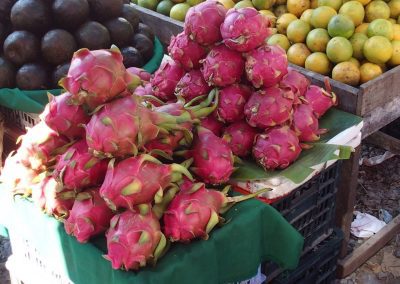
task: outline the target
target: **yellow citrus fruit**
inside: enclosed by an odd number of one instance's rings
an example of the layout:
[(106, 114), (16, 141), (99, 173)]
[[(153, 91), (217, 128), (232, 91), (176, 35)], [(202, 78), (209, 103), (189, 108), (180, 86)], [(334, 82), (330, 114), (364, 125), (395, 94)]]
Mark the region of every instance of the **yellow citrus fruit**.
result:
[(397, 24), (397, 21), (395, 19), (391, 18), (387, 19), (390, 23), (395, 24)]
[(394, 24), (393, 27), (393, 40), (400, 40), (400, 25), (398, 24)]
[(334, 67), (332, 71), (332, 79), (349, 85), (356, 86), (359, 84), (360, 78), (360, 71), (358, 67), (354, 64), (350, 62), (341, 62)]
[(273, 11), (274, 11), (274, 13), (278, 18), (282, 15), (286, 13), (288, 13), (288, 11), (286, 5), (286, 4), (284, 5), (279, 5), (275, 7)]
[(388, 19), (390, 16), (390, 9), (388, 5), (383, 1), (379, 0), (375, 1), (373, 1), (366, 6), (365, 13), (366, 22), (371, 22), (376, 19)]
[(203, 2), (203, 0), (186, 0), (186, 3), (193, 7), (194, 6), (195, 6)]
[(365, 6), (371, 2), (371, 0), (357, 0), (355, 1), (359, 2), (364, 6)]
[(348, 16), (353, 22), (355, 26), (356, 26), (360, 25), (363, 21), (365, 14), (364, 8), (362, 4), (356, 1), (351, 1), (344, 3), (342, 7), (339, 10), (339, 14), (342, 14)]
[(362, 33), (366, 35), (367, 35), (367, 32), (369, 24), (367, 23), (362, 23), (362, 24), (357, 27), (356, 26), (355, 33)]
[(234, 8), (238, 8), (237, 9), (241, 8), (250, 7), (254, 8), (254, 7), (251, 1), (249, 0), (242, 0), (244, 1), (240, 1), (235, 4)]
[(253, 4), (254, 7), (259, 10), (268, 9), (269, 9), (275, 4), (275, 0), (251, 0)]
[(311, 0), (311, 8), (314, 9), (318, 7), (318, 0)]
[(342, 36), (340, 37), (350, 38), (354, 32), (355, 29), (353, 21), (347, 16), (345, 15), (340, 15), (340, 14), (331, 18), (331, 19), (328, 24), (328, 32), (331, 37)]
[[(157, 0), (138, 0), (138, 5), (151, 10), (155, 10), (157, 6), (158, 2)], [(185, 0), (181, 1), (183, 2)]]
[(363, 51), (363, 47), (368, 38), (365, 34), (359, 33), (355, 33), (349, 40), (352, 45), (353, 51), (353, 57), (359, 60), (361, 60), (364, 58)]
[(356, 65), (358, 69), (360, 66), (360, 62), (355, 58), (354, 57), (350, 58), (347, 62), (350, 62)]
[(287, 8), (289, 12), (297, 16), (298, 17), (300, 17), (304, 11), (310, 8), (310, 1), (308, 0), (287, 0)]
[(276, 25), (277, 18), (273, 13), (272, 11), (268, 10), (260, 10), (259, 13), (261, 14), (269, 20), (270, 24), (271, 27), (275, 27)]
[(385, 63), (391, 58), (393, 51), (393, 50), (392, 46), (390, 42), (386, 37), (380, 36), (373, 36), (366, 41), (363, 47), (363, 52), (366, 59), (371, 62), (374, 63), (378, 64)]
[(230, 9), (234, 7), (235, 6), (235, 2), (231, 0), (218, 0), (218, 2), (220, 2), (226, 9)]
[(393, 52), (391, 57), (389, 61), (388, 62), (389, 65), (394, 66), (400, 65), (400, 42), (399, 40), (395, 40), (391, 42), (393, 48)]
[(308, 9), (304, 11), (301, 16), (300, 19), (310, 24), (311, 24), (310, 21), (313, 10), (314, 9)]
[(186, 3), (180, 3), (173, 6), (170, 11), (170, 17), (176, 20), (180, 21), (184, 21), (187, 12), (190, 8), (190, 5)]
[(301, 20), (294, 20), (288, 25), (286, 33), (289, 40), (294, 43), (298, 43), (305, 42), (307, 35), (310, 31), (311, 27), (308, 23)]
[(310, 20), (311, 25), (315, 28), (327, 28), (328, 24), (332, 17), (333, 17), (338, 14), (337, 13), (333, 8), (327, 6), (323, 6), (317, 8), (313, 10)]
[(287, 52), (288, 61), (299, 66), (300, 66), (304, 67), (306, 59), (311, 53), (310, 51), (304, 43), (296, 43), (289, 48)]
[(321, 52), (317, 52), (310, 54), (306, 59), (305, 64), (305, 68), (314, 72), (324, 75), (328, 75), (331, 71), (332, 65), (328, 58), (326, 54)]
[(400, 15), (397, 19), (397, 23), (400, 24)]
[(307, 47), (313, 52), (325, 52), (328, 41), (329, 43), (330, 37), (326, 30), (321, 28), (316, 28), (318, 29), (311, 30), (308, 34), (306, 40)]
[(278, 33), (277, 29), (275, 28), (270, 28), (269, 31), (270, 31), (270, 35), (273, 35)]
[(388, 5), (390, 9), (390, 17), (392, 18), (396, 18), (400, 16), (400, 0), (391, 0), (388, 4)]
[(394, 36), (393, 26), (388, 20), (382, 19), (376, 19), (370, 23), (368, 27), (367, 32), (368, 37), (377, 36), (377, 35), (386, 37), (390, 40), (392, 40)]
[(365, 63), (361, 65), (360, 70), (360, 82), (361, 84), (369, 81), (377, 77), (383, 73), (381, 68), (379, 65), (371, 63)]
[(334, 37), (328, 42), (326, 50), (326, 53), (328, 57), (332, 62), (337, 63), (338, 63), (349, 60), (352, 56), (353, 51), (352, 48), (350, 41), (343, 37)]
[(339, 9), (342, 5), (343, 1), (341, 0), (318, 0), (318, 5), (319, 7), (323, 6), (327, 6), (331, 7), (337, 11), (339, 10)]
[(290, 46), (290, 43), (288, 39), (285, 35), (281, 34), (274, 34), (268, 38), (267, 43), (270, 45), (277, 45), (281, 46), (286, 52), (289, 48)]
[(277, 28), (279, 33), (286, 34), (287, 28), (291, 22), (297, 20), (298, 18), (294, 15), (289, 13), (285, 13), (278, 18), (276, 24), (276, 28)]

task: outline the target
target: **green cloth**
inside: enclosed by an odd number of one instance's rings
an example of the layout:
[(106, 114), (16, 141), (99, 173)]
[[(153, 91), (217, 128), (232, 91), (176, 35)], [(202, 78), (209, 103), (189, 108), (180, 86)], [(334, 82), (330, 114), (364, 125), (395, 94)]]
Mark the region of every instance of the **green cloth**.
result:
[(14, 235), (23, 236), (39, 253), (46, 266), (53, 265), (54, 270), (69, 277), (76, 284), (101, 283), (114, 284), (137, 283), (152, 283), (156, 284), (169, 283), (177, 284), (182, 283), (225, 283), (238, 281), (250, 278), (256, 274), (259, 264), (267, 260), (272, 260), (288, 269), (292, 269), (297, 266), (303, 244), (303, 238), (274, 208), (255, 199), (243, 202), (234, 206), (224, 217), (227, 222), (223, 227), (214, 229), (208, 241), (201, 240), (186, 244), (173, 244), (164, 257), (160, 259), (156, 266), (143, 269), (138, 272), (129, 272), (112, 270), (110, 263), (101, 257), (105, 252), (105, 238), (99, 238), (87, 244), (79, 244), (74, 238), (67, 236), (61, 223), (45, 215), (30, 202), (17, 197), (14, 203), (6, 191), (0, 188), (0, 221), (8, 229), (12, 239)]
[[(0, 105), (4, 106), (8, 108), (32, 113), (39, 113), (43, 111), (44, 107), (48, 102), (48, 98), (47, 93), (49, 92), (54, 95), (59, 95), (62, 90), (60, 89), (50, 90), (46, 90), (24, 91), (17, 88), (12, 89), (4, 88), (0, 90)], [(143, 69), (150, 73), (154, 73), (159, 67), (164, 55), (163, 47), (161, 43), (158, 38), (155, 38), (154, 51), (154, 55), (147, 64), (143, 66)]]

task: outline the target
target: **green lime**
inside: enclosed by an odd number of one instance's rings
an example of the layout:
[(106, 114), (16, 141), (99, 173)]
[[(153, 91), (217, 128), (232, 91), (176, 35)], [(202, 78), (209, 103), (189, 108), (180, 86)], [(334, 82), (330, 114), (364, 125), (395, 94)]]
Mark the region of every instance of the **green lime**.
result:
[(343, 37), (334, 37), (329, 41), (327, 45), (326, 52), (327, 55), (331, 62), (338, 63), (345, 61), (347, 61), (352, 57), (353, 51), (350, 41)]
[(203, 0), (187, 0), (186, 3), (193, 7), (194, 6), (195, 6), (203, 2)]
[(305, 42), (307, 35), (310, 31), (311, 27), (308, 23), (302, 20), (294, 20), (288, 25), (286, 35), (287, 33), (287, 38), (292, 42), (296, 43), (300, 43)]
[(321, 28), (317, 28), (309, 32), (306, 39), (306, 43), (308, 48), (313, 52), (325, 52), (328, 41), (329, 43), (330, 37), (328, 33), (327, 30)]
[(242, 8), (249, 7), (253, 7), (253, 5), (251, 1), (249, 0), (242, 0), (244, 1), (237, 2), (234, 7), (235, 8), (237, 9)]
[(327, 28), (329, 22), (331, 18), (338, 14), (337, 13), (332, 7), (324, 6), (323, 6), (317, 8), (313, 10), (310, 18), (310, 22), (313, 27), (318, 28)]
[(368, 59), (367, 60), (373, 63), (377, 64), (381, 64), (385, 63), (392, 57), (393, 49), (391, 42), (385, 37), (381, 36), (373, 36), (366, 41), (363, 47), (364, 56)]
[(344, 3), (342, 7), (340, 8), (339, 13), (347, 16), (352, 19), (353, 22), (355, 26), (356, 26), (360, 25), (363, 21), (365, 14), (364, 8), (362, 4), (360, 2), (356, 1), (350, 1), (345, 3)]
[(368, 38), (365, 34), (361, 33), (355, 33), (349, 40), (352, 45), (353, 51), (353, 57), (359, 60), (365, 59), (364, 58), (363, 51), (363, 47)]
[(138, 0), (138, 5), (151, 10), (155, 10), (158, 3), (158, 1), (156, 0)]
[(347, 16), (343, 15), (337, 15), (333, 17), (332, 17), (328, 25), (328, 32), (331, 37), (338, 37), (336, 36), (342, 37), (349, 38), (353, 35), (355, 28), (353, 21)]
[(377, 36), (377, 35), (386, 37), (390, 40), (393, 40), (394, 35), (393, 26), (388, 20), (382, 19), (376, 19), (371, 22), (368, 27), (367, 32), (368, 37)]
[(168, 0), (162, 0), (157, 6), (156, 11), (161, 14), (168, 16), (170, 15), (170, 11), (174, 4), (172, 1)]
[(174, 5), (170, 11), (170, 17), (176, 20), (184, 22), (186, 14), (189, 9), (190, 9), (190, 5), (186, 3), (180, 3), (175, 5)]
[(275, 1), (273, 0), (253, 0), (251, 1), (254, 6), (257, 10), (267, 10), (271, 8), (275, 3)]
[(343, 2), (342, 0), (318, 0), (318, 5), (319, 7), (323, 6), (327, 6), (331, 7), (337, 11), (338, 11), (341, 6), (342, 6)]
[(290, 43), (288, 39), (285, 35), (281, 34), (274, 34), (268, 38), (267, 43), (270, 45), (277, 45), (281, 46), (286, 52), (289, 48), (290, 46)]

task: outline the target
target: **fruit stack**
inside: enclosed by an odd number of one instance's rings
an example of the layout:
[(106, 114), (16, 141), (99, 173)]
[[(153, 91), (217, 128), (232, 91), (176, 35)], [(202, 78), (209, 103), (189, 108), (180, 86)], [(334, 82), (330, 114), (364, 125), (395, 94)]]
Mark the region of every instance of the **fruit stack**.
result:
[(264, 43), (269, 31), (268, 20), (252, 8), (226, 10), (224, 6), (215, 1), (207, 1), (189, 10), (185, 25), (185, 32), (172, 39), (169, 51), (173, 60), (166, 60), (153, 77), (139, 69), (125, 69), (118, 49), (90, 51), (84, 48), (74, 54), (68, 74), (60, 83), (67, 92), (52, 99), (41, 116), (41, 122), (27, 131), (16, 154), (7, 158), (2, 177), (7, 186), (26, 195), (31, 194), (35, 203), (47, 213), (63, 220), (67, 233), (75, 236), (79, 242), (86, 242), (93, 236), (106, 232), (108, 253), (106, 257), (115, 269), (137, 269), (157, 260), (164, 252), (168, 241), (187, 243), (198, 238), (207, 239), (210, 232), (221, 220), (220, 216), (236, 202), (251, 198), (265, 190), (243, 197), (226, 197), (229, 186), (222, 188), (229, 180), (234, 170), (235, 155), (249, 160), (251, 152), (256, 162), (267, 170), (283, 169), (296, 160), (302, 150), (302, 143), (317, 141), (323, 131), (318, 128), (318, 120), (336, 101), (335, 95), (309, 83), (304, 76), (287, 68), (288, 63), (284, 50), (278, 46), (269, 46)]
[(153, 56), (154, 42), (154, 34), (149, 27), (139, 22), (139, 14), (128, 4), (124, 4), (122, 0), (72, 0), (68, 1), (60, 0), (49, 1), (41, 0), (2, 0), (0, 4), (0, 88), (10, 88), (17, 87), (23, 90), (47, 89), (57, 87), (59, 78), (66, 76), (73, 53), (80, 48), (88, 48), (92, 50), (107, 48), (114, 44), (120, 48), (124, 58), (125, 67), (141, 67)]

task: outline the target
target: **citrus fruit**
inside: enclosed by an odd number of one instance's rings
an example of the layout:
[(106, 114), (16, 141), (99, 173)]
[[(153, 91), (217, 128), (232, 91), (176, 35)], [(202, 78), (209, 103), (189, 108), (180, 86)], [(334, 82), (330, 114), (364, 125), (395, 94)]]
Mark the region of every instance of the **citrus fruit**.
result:
[(371, 22), (376, 19), (388, 19), (390, 16), (390, 10), (389, 6), (383, 1), (379, 0), (377, 1), (373, 1), (366, 6), (365, 13), (365, 17), (367, 22)]
[(397, 24), (400, 24), (400, 15), (397, 19)]
[(311, 30), (307, 36), (306, 41), (307, 47), (313, 52), (325, 52), (327, 43), (329, 42), (330, 38), (329, 34), (326, 30), (321, 28), (316, 28), (318, 29)]
[(184, 0), (171, 0), (172, 2), (177, 3), (182, 3), (186, 1)]
[(353, 51), (353, 57), (359, 60), (361, 60), (364, 58), (363, 51), (363, 47), (368, 38), (365, 34), (359, 33), (355, 33), (349, 40), (352, 45)]
[(387, 62), (391, 57), (392, 55), (393, 50), (392, 46), (390, 42), (386, 37), (380, 36), (373, 36), (366, 41), (363, 47), (363, 51), (365, 58), (369, 61), (373, 63), (379, 64)]
[(394, 24), (393, 27), (393, 40), (400, 40), (400, 25), (398, 24)]
[(331, 37), (335, 37), (338, 36), (342, 37), (349, 38), (353, 35), (355, 29), (353, 21), (347, 16), (339, 14), (331, 18), (331, 19), (328, 24), (328, 32)]
[(153, 10), (155, 10), (158, 3), (158, 1), (156, 0), (138, 0), (138, 5), (145, 8)]
[(156, 11), (161, 14), (168, 16), (169, 16), (171, 8), (173, 7), (174, 3), (172, 1), (168, 0), (162, 0), (157, 6)]
[(350, 62), (356, 65), (358, 69), (360, 66), (360, 62), (355, 58), (353, 57), (351, 58), (347, 61), (345, 62)]
[(334, 37), (328, 42), (326, 50), (326, 53), (328, 57), (332, 62), (337, 63), (338, 63), (349, 60), (352, 56), (353, 51), (352, 48), (350, 41), (343, 37)]
[(259, 10), (269, 9), (275, 4), (275, 0), (251, 0), (253, 4), (254, 7)]
[(360, 78), (360, 71), (358, 67), (357, 69), (357, 66), (350, 62), (341, 62), (334, 67), (332, 71), (332, 79), (349, 85), (356, 86), (359, 84)]
[(333, 8), (325, 6), (323, 6), (317, 8), (313, 10), (310, 20), (311, 25), (315, 28), (327, 28), (329, 22), (331, 18), (338, 14), (337, 13)]
[(287, 52), (288, 61), (299, 66), (300, 66), (304, 67), (306, 58), (311, 54), (311, 53), (307, 47), (304, 43), (296, 43), (289, 48)]
[(186, 0), (186, 3), (193, 7), (194, 6), (199, 4), (204, 1), (202, 0)]
[(311, 0), (311, 5), (310, 5), (312, 9), (314, 9), (318, 7), (318, 0)]
[(249, 0), (242, 0), (244, 1), (240, 1), (235, 4), (234, 8), (238, 9), (241, 8), (250, 7), (254, 8), (254, 7), (251, 1)]
[(308, 23), (301, 20), (294, 20), (288, 25), (286, 33), (289, 40), (294, 43), (298, 43), (305, 42), (307, 35), (310, 31), (311, 27)]
[(288, 12), (286, 5), (286, 4), (284, 5), (279, 5), (275, 7), (273, 11), (274, 11), (274, 13), (278, 18), (282, 15)]
[(388, 4), (388, 5), (390, 9), (390, 17), (393, 18), (398, 18), (396, 17), (400, 16), (400, 0), (391, 0)]
[(389, 65), (394, 66), (400, 65), (400, 42), (399, 40), (395, 40), (391, 42), (393, 48), (393, 52), (391, 57), (389, 61), (388, 60)]
[(397, 24), (397, 21), (395, 19), (391, 18), (387, 19), (390, 23), (395, 24)]
[(342, 14), (348, 16), (353, 22), (355, 26), (356, 26), (360, 25), (363, 21), (365, 14), (364, 8), (362, 4), (356, 1), (351, 1), (344, 3), (342, 7), (339, 10), (339, 14)]
[(180, 3), (173, 6), (170, 11), (170, 17), (176, 20), (180, 21), (184, 21), (187, 12), (190, 8), (190, 5), (186, 3)]
[(359, 70), (360, 70), (360, 82), (361, 84), (369, 81), (377, 77), (383, 73), (381, 68), (379, 65), (371, 63), (366, 63), (362, 64)]
[(368, 27), (367, 32), (368, 37), (372, 37), (377, 35), (386, 37), (390, 40), (392, 40), (394, 35), (393, 29), (393, 25), (387, 20), (383, 19), (376, 19), (370, 23)]
[(308, 9), (304, 11), (301, 16), (300, 19), (310, 24), (311, 24), (310, 21), (313, 10), (314, 9)]
[(355, 33), (362, 33), (366, 35), (367, 35), (367, 32), (369, 24), (367, 23), (362, 23), (362, 24), (357, 27), (356, 26)]
[(277, 28), (279, 33), (284, 34), (286, 34), (287, 28), (291, 22), (297, 20), (298, 18), (294, 15), (289, 13), (285, 13), (278, 18), (276, 24), (276, 28)]
[(331, 7), (337, 11), (339, 10), (339, 9), (342, 5), (343, 1), (341, 0), (318, 0), (318, 5), (319, 7), (323, 6), (327, 6)]
[(297, 16), (298, 17), (300, 17), (304, 11), (310, 8), (310, 0), (287, 0), (287, 6), (288, 12), (293, 14)]
[(268, 10), (260, 10), (259, 13), (266, 17), (269, 20), (270, 24), (271, 27), (275, 27), (276, 25), (277, 18), (273, 13), (272, 11)]
[(326, 54), (321, 52), (317, 52), (310, 54), (306, 59), (305, 64), (305, 68), (314, 72), (324, 75), (328, 75), (331, 71), (332, 65), (328, 58)]
[(290, 45), (290, 43), (288, 39), (285, 35), (281, 34), (274, 34), (268, 38), (267, 43), (270, 45), (278, 45), (284, 49), (286, 51), (289, 49)]
[(226, 9), (230, 9), (234, 7), (235, 6), (235, 2), (231, 0), (218, 0), (219, 3), (223, 4), (223, 5)]
[(371, 2), (371, 0), (357, 0), (355, 1), (359, 2), (364, 6), (365, 6)]

